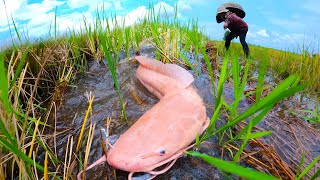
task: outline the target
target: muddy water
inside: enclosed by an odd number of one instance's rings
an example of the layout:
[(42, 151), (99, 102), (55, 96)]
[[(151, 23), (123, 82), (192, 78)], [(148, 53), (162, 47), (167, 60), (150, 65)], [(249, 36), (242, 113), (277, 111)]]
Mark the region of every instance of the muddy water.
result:
[[(256, 127), (261, 131), (265, 130), (274, 132), (270, 135), (265, 137), (261, 140), (267, 148), (281, 159), (283, 165), (290, 167), (286, 169), (293, 174), (293, 178), (298, 167), (304, 153), (304, 162), (301, 169), (305, 169), (316, 157), (320, 155), (320, 126), (309, 122), (298, 116), (295, 114), (303, 114), (302, 110), (314, 110), (320, 107), (320, 103), (317, 98), (306, 94), (298, 93), (293, 96), (285, 99), (277, 103), (273, 108)], [(264, 85), (271, 88), (262, 94), (266, 94), (277, 85), (274, 81), (271, 73), (267, 73)], [(306, 177), (309, 179), (320, 167), (320, 162), (318, 162), (308, 173)], [(247, 83), (247, 89), (254, 89), (256, 85), (256, 82)], [(312, 117), (312, 114), (304, 113), (305, 116)], [(288, 179), (288, 177), (281, 176), (285, 179)], [(253, 103), (247, 99), (249, 104)]]
[[(92, 115), (90, 116), (89, 123), (96, 123), (96, 128), (89, 158), (89, 165), (104, 155), (101, 145), (99, 128), (106, 128), (106, 118), (111, 116), (110, 135), (119, 136), (124, 132), (145, 112), (157, 103), (158, 99), (147, 91), (139, 82), (135, 76), (135, 70), (139, 65), (128, 59), (122, 59), (117, 70), (118, 79), (121, 89), (123, 100), (126, 104), (126, 111), (129, 123), (127, 124), (120, 117), (120, 113), (121, 109), (117, 93), (116, 93), (111, 75), (106, 65), (102, 63), (92, 62), (88, 71), (83, 77), (79, 78), (63, 97), (64, 100), (61, 107), (57, 110), (57, 131), (61, 132), (66, 130), (67, 134), (77, 137), (83, 121), (88, 104), (86, 93), (91, 92), (94, 97)], [(290, 119), (289, 108), (285, 109), (283, 105), (293, 103), (289, 100), (277, 106), (259, 125), (262, 129), (273, 130), (277, 133), (265, 139), (265, 142), (275, 149), (287, 163), (299, 163), (298, 156), (293, 157), (287, 155), (286, 151), (297, 150), (297, 148), (293, 149), (297, 143), (302, 148), (298, 151), (292, 152), (290, 154), (302, 153), (300, 151), (307, 151), (307, 157), (308, 161), (316, 156), (319, 152), (320, 146), (319, 131), (308, 133), (310, 129), (309, 125), (300, 119)], [(156, 179), (224, 179), (226, 178), (216, 169), (199, 159), (191, 156), (184, 156), (178, 160), (174, 166), (166, 173), (157, 177)], [(210, 79), (207, 74), (202, 71), (202, 63), (198, 64), (199, 76), (195, 75), (194, 87), (197, 88), (199, 94), (203, 99), (206, 106), (208, 116), (211, 117), (213, 110), (213, 95), (210, 84)], [(87, 171), (86, 175), (87, 179), (115, 179), (113, 175), (113, 169), (106, 164)], [(201, 144), (201, 146), (196, 150), (216, 157), (221, 157), (221, 149), (217, 145), (217, 136)], [(66, 150), (67, 135), (65, 133), (58, 136), (57, 146), (59, 160), (63, 158)], [(224, 92), (225, 100), (229, 103), (233, 103), (233, 90), (231, 84), (226, 84)], [(151, 46), (145, 46), (140, 50), (140, 54), (151, 57), (155, 56), (155, 49)], [(128, 172), (116, 171), (116, 175), (117, 179), (127, 179)], [(240, 112), (250, 106), (250, 102), (244, 100), (239, 103)], [(287, 130), (287, 128), (295, 130), (295, 134)], [(300, 136), (301, 126), (305, 132)], [(193, 56), (188, 56), (194, 64)], [(302, 139), (298, 142), (296, 136)], [(225, 154), (224, 160), (229, 159)], [(143, 102), (137, 101), (137, 97)], [(74, 175), (79, 171), (75, 170)], [(284, 141), (280, 144), (275, 143)]]
[[(302, 113), (298, 110), (305, 109), (312, 109), (316, 106), (319, 106), (319, 102), (317, 102), (313, 99), (308, 98), (306, 99), (300, 99), (299, 94), (289, 99), (287, 99), (277, 104), (271, 112), (265, 117), (263, 121), (258, 124), (259, 127), (266, 130), (272, 130), (274, 133), (266, 138), (263, 139), (263, 142), (273, 148), (281, 158), (283, 160), (294, 170), (298, 169), (303, 153), (305, 155), (305, 159), (303, 165), (303, 169), (309, 165), (320, 153), (320, 131), (319, 127), (312, 126), (311, 124), (301, 118), (296, 116), (291, 112)], [(311, 169), (307, 175), (308, 179), (320, 168), (320, 162), (318, 162), (315, 167)]]

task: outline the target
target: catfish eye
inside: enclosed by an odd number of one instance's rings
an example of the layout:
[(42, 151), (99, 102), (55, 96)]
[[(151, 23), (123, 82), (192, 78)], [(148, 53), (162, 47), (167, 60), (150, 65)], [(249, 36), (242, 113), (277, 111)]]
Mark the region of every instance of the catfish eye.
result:
[(163, 149), (161, 150), (160, 150), (159, 154), (160, 152), (160, 156), (161, 156), (165, 155), (166, 151)]

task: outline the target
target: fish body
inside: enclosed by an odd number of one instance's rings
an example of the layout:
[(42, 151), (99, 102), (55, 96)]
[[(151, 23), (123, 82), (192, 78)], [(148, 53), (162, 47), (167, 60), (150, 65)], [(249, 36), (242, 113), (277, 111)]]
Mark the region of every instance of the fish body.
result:
[[(173, 64), (165, 64), (159, 61), (141, 56), (134, 57), (140, 64), (136, 72), (136, 75), (140, 82), (153, 94), (161, 100), (144, 114), (123, 134), (119, 138), (104, 156), (87, 168), (87, 170), (105, 161), (114, 167), (121, 170), (130, 172), (129, 180), (134, 172), (147, 172), (155, 176), (168, 170), (183, 153), (185, 150), (189, 148), (191, 143), (195, 140), (196, 136), (202, 134), (209, 124), (209, 120), (206, 114), (206, 109), (201, 98), (191, 84), (194, 80), (193, 76), (188, 71), (177, 65)], [(158, 172), (152, 171), (156, 168), (168, 163), (172, 162), (169, 166), (162, 171)], [(81, 179), (81, 171), (78, 175), (78, 179)]]
[(192, 88), (188, 88), (169, 95), (162, 98), (161, 101), (148, 111), (118, 139), (113, 148), (109, 150), (107, 160), (110, 165), (118, 169), (131, 172), (146, 172), (154, 169), (160, 165), (158, 163), (167, 159), (178, 151), (187, 147), (191, 142), (195, 140), (196, 136), (201, 134), (203, 130), (203, 126), (207, 117), (205, 112), (205, 108), (202, 104), (200, 99)]
[(194, 80), (192, 75), (184, 69), (174, 64), (164, 64), (159, 61), (139, 56), (135, 58), (141, 63), (136, 72), (137, 77), (148, 90), (161, 100), (143, 115), (118, 139), (113, 148), (109, 150), (107, 160), (110, 165), (118, 169), (131, 172), (148, 172), (162, 165), (162, 163), (180, 150), (185, 148), (195, 140), (196, 136), (201, 134), (204, 129), (203, 127), (207, 120), (206, 110), (201, 98), (191, 84)]

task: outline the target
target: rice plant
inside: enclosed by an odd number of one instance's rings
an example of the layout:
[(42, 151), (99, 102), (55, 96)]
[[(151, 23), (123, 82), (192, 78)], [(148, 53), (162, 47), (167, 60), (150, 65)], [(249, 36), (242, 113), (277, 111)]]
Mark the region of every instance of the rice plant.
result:
[(262, 173), (258, 171), (248, 169), (238, 165), (228, 162), (222, 160), (205, 154), (201, 154), (196, 152), (189, 152), (186, 154), (194, 155), (192, 156), (198, 157), (202, 159), (212, 165), (217, 167), (222, 170), (226, 172), (229, 172), (244, 178), (249, 179), (257, 179), (270, 180), (277, 179), (277, 178), (270, 176), (266, 174)]
[(109, 48), (113, 46), (109, 43), (111, 43), (105, 36), (101, 35), (100, 37), (102, 41), (102, 44), (106, 59), (108, 63), (109, 69), (111, 72), (111, 73), (114, 83), (115, 88), (118, 94), (119, 99), (122, 110), (122, 113), (123, 117), (127, 123), (127, 120), (125, 108), (125, 104), (122, 99), (121, 94), (120, 88), (119, 85), (117, 78), (116, 67), (117, 61), (119, 57), (119, 54), (115, 55), (117, 57), (113, 58), (113, 56), (114, 55), (110, 54), (111, 49)]
[[(273, 72), (276, 79), (281, 80), (285, 79), (290, 74), (296, 74), (301, 77), (301, 81), (306, 87), (305, 92), (308, 93), (315, 94), (319, 97), (320, 81), (320, 75), (318, 70), (320, 66), (320, 58), (319, 53), (311, 53), (305, 50), (304, 45), (295, 52), (278, 50), (259, 46), (255, 46), (251, 45), (250, 48), (252, 52), (251, 55), (251, 59), (259, 62), (256, 64), (265, 63), (267, 68)], [(234, 54), (239, 54), (242, 50), (241, 43), (232, 43), (229, 50), (232, 56)], [(219, 53), (222, 53), (223, 41), (216, 41), (217, 46), (220, 51)]]
[[(0, 79), (2, 83), (0, 87), (0, 105), (1, 109), (0, 118), (0, 124), (1, 136), (0, 137), (1, 151), (7, 155), (2, 157), (2, 161), (10, 161), (12, 166), (8, 166), (8, 169), (14, 168), (14, 165), (19, 165), (18, 173), (26, 177), (34, 177), (34, 170), (28, 167), (36, 167), (35, 171), (36, 170), (44, 171), (44, 167), (33, 160), (35, 150), (34, 147), (37, 141), (38, 145), (44, 146), (40, 138), (36, 136), (39, 130), (39, 125), (48, 126), (48, 125), (38, 119), (33, 118), (28, 116), (19, 106), (19, 99), (15, 97), (17, 97), (21, 91), (21, 87), (16, 86), (18, 82), (17, 80), (19, 76), (20, 77), (19, 81), (23, 80), (24, 74), (20, 64), (19, 71), (14, 71), (13, 64), (13, 57), (9, 66), (5, 67), (5, 61), (3, 53), (0, 53)], [(32, 137), (30, 143), (26, 146), (23, 142), (27, 136)], [(19, 60), (24, 61), (28, 51), (26, 51)], [(27, 156), (26, 149), (29, 148), (29, 152)], [(56, 160), (55, 156), (50, 157), (54, 160)], [(1, 163), (1, 169), (3, 170), (4, 166)], [(35, 127), (35, 129), (31, 131), (31, 127)], [(11, 100), (15, 100), (13, 104)]]
[(304, 119), (309, 122), (316, 124), (320, 124), (320, 112), (317, 105), (316, 107), (315, 105), (315, 109), (313, 110), (300, 110), (301, 113), (291, 112), (291, 113), (303, 118)]

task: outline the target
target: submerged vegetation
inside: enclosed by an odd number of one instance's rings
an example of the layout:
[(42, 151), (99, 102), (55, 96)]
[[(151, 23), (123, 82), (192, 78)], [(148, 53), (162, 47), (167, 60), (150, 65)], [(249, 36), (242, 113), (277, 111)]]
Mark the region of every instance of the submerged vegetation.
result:
[[(233, 156), (233, 162), (220, 165), (220, 160), (193, 152), (188, 153), (199, 157), (224, 170), (229, 167), (229, 172), (248, 178), (252, 178), (251, 171), (246, 168), (239, 168), (233, 171), (240, 160), (244, 149), (250, 140), (268, 135), (270, 131), (260, 132), (252, 132), (253, 127), (259, 122), (277, 102), (292, 95), (306, 87), (303, 92), (316, 94), (319, 98), (320, 90), (320, 64), (319, 55), (311, 55), (305, 52), (298, 54), (270, 49), (251, 45), (252, 58), (239, 63), (238, 58), (242, 50), (239, 44), (232, 45), (229, 52), (223, 52), (223, 42), (214, 42), (215, 46), (214, 59), (206, 53), (206, 44), (211, 41), (199, 30), (197, 21), (191, 21), (183, 25), (176, 17), (162, 19), (151, 9), (149, 14), (138, 23), (131, 26), (125, 26), (125, 21), (119, 22), (115, 16), (110, 18), (105, 14), (97, 12), (97, 17), (94, 22), (88, 22), (84, 19), (85, 26), (79, 31), (71, 30), (61, 37), (57, 35), (56, 24), (53, 28), (54, 35), (46, 40), (32, 43), (21, 43), (22, 35), (15, 29), (16, 34), (20, 41), (0, 53), (0, 109), (0, 179), (6, 179), (16, 177), (23, 179), (46, 179), (50, 178), (67, 179), (74, 177), (74, 170), (81, 169), (87, 164), (89, 151), (92, 141), (95, 124), (87, 125), (87, 115), (84, 120), (79, 134), (68, 137), (67, 148), (64, 160), (58, 158), (56, 146), (56, 123), (55, 115), (57, 107), (63, 103), (63, 94), (74, 81), (76, 75), (81, 74), (87, 70), (89, 61), (106, 61), (111, 72), (115, 88), (119, 97), (119, 103), (122, 110), (121, 120), (126, 122), (126, 104), (122, 100), (121, 88), (117, 81), (117, 68), (121, 55), (125, 54), (128, 60), (133, 57), (135, 53), (139, 53), (139, 47), (149, 43), (157, 48), (157, 59), (166, 62), (173, 62), (182, 64), (188, 67), (196, 73), (200, 73), (198, 64), (203, 59), (206, 65), (207, 71), (211, 79), (211, 84), (214, 94), (214, 111), (209, 128), (204, 135), (197, 138), (197, 145), (213, 136), (219, 135), (221, 146), (235, 142), (239, 145), (238, 150)], [(244, 97), (245, 87), (251, 71), (259, 71), (256, 90), (251, 93), (255, 96), (255, 102), (252, 106), (242, 113), (237, 112), (239, 103)], [(264, 77), (269, 69), (279, 78), (279, 85), (270, 92), (266, 97), (262, 97)], [(234, 88), (234, 100), (233, 104), (227, 104), (223, 97), (223, 85), (232, 78)], [(319, 156), (307, 168), (296, 171), (296, 176), (288, 179), (300, 179), (317, 163)], [(249, 119), (250, 121), (238, 134), (234, 135), (231, 130), (235, 125)], [(229, 115), (228, 122), (221, 127), (217, 127), (216, 123), (223, 111)], [(86, 113), (89, 117), (92, 109), (93, 96), (88, 95), (88, 109)], [(197, 62), (192, 64), (187, 57), (189, 52), (194, 54)], [(262, 178), (272, 178), (267, 174), (255, 173)], [(225, 56), (221, 63), (216, 56)], [(53, 143), (48, 141), (53, 139)]]

